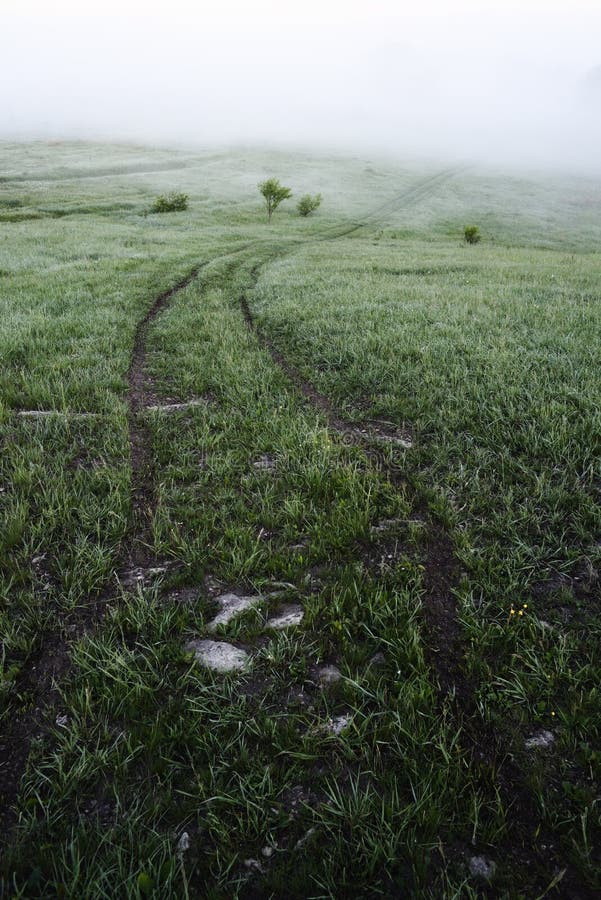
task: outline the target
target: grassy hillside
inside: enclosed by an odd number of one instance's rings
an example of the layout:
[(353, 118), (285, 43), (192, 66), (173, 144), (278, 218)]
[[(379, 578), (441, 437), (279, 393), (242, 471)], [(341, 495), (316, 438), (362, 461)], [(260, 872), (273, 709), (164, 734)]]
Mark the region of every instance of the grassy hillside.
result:
[[(205, 153), (85, 144), (0, 144), (0, 843), (1, 897), (595, 897), (601, 887), (599, 802), (601, 483), (601, 183), (585, 179), (528, 177), (464, 168), (245, 150)], [(307, 220), (296, 215), (294, 200), (281, 205), (269, 226), (256, 185), (273, 174), (299, 195), (321, 191), (324, 205)], [(247, 653), (244, 669), (225, 674), (205, 668), (194, 653), (209, 638)], [(156, 195), (175, 190), (190, 194), (189, 210), (161, 215), (148, 212)], [(252, 599), (228, 623), (212, 625), (228, 594)], [(476, 247), (462, 242), (463, 226), (478, 223), (484, 238)]]

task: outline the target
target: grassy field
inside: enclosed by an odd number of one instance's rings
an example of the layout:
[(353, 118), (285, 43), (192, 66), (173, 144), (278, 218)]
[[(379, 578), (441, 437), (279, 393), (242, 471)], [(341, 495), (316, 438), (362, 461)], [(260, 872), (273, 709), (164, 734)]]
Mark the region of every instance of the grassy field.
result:
[[(594, 898), (600, 892), (601, 638), (601, 180), (499, 173), (479, 169), (255, 151), (197, 152), (86, 144), (1, 144), (0, 154), (0, 898), (377, 898)], [(322, 192), (324, 206), (306, 220), (284, 203), (268, 226), (256, 185), (273, 174), (300, 194)], [(243, 670), (223, 675), (200, 665), (191, 642), (211, 637), (247, 653)], [(154, 197), (168, 190), (191, 195), (187, 212), (150, 214)], [(225, 593), (252, 598), (240, 615), (214, 627), (212, 621)], [(484, 240), (473, 247), (461, 241), (464, 225), (479, 224)], [(273, 619), (288, 611), (298, 623), (281, 629)]]

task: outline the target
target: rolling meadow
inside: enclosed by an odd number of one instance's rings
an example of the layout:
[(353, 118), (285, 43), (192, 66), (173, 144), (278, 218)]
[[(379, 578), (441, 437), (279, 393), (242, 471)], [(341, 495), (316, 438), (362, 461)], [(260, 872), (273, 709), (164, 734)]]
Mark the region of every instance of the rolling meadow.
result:
[[(239, 149), (206, 152), (78, 142), (4, 144), (0, 155), (0, 898), (78, 898), (594, 898), (601, 889), (599, 778), (601, 774), (601, 180), (497, 171), (480, 167)], [(256, 184), (274, 175), (293, 190), (269, 223)], [(238, 650), (240, 668), (220, 672), (202, 662), (209, 640)], [(188, 193), (187, 210), (152, 213), (157, 194)], [(323, 194), (323, 205), (307, 218), (297, 215), (295, 201), (306, 192)], [(483, 240), (471, 246), (462, 237), (466, 224), (478, 225)]]

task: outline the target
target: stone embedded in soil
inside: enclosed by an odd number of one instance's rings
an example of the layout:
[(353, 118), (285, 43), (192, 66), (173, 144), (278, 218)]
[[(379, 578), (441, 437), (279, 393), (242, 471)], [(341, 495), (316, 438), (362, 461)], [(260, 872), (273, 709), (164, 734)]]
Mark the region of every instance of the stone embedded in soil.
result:
[(304, 616), (304, 611), (300, 605), (292, 604), (282, 608), (280, 613), (267, 621), (266, 627), (275, 630), (283, 630), (289, 627), (299, 626)]
[(228, 624), (231, 620), (240, 615), (247, 610), (256, 606), (261, 602), (262, 598), (259, 596), (241, 596), (231, 593), (226, 593), (217, 597), (216, 601), (219, 605), (220, 611), (215, 617), (207, 626), (208, 631), (215, 631), (218, 626)]
[(258, 459), (253, 462), (253, 467), (258, 470), (265, 471), (273, 471), (275, 468), (275, 461), (272, 457), (267, 454), (262, 454)]
[(123, 573), (119, 578), (122, 586), (128, 588), (130, 587), (141, 586), (167, 573), (167, 566), (156, 566), (147, 568), (139, 567), (135, 567)]
[(385, 533), (399, 526), (403, 520), (397, 518), (397, 519), (391, 518), (393, 519), (385, 519), (370, 527), (370, 532), (372, 535)]
[(182, 854), (190, 849), (190, 841), (189, 834), (184, 831), (181, 835), (177, 844), (177, 853)]
[(338, 737), (349, 726), (352, 720), (352, 716), (349, 714), (343, 714), (329, 719), (326, 724), (326, 728), (327, 732)]
[(385, 665), (386, 661), (385, 657), (383, 652), (379, 651), (372, 656), (369, 662), (370, 665), (374, 667), (381, 667)]
[(97, 413), (62, 410), (54, 409), (56, 410), (21, 410), (17, 411), (18, 417), (23, 418), (30, 419), (54, 417), (66, 417), (78, 419), (92, 418), (96, 417)]
[(470, 858), (469, 863), (470, 874), (474, 877), (489, 881), (494, 877), (496, 866), (494, 862), (482, 856), (475, 856)]
[(413, 440), (410, 434), (404, 431), (400, 432), (390, 433), (386, 431), (381, 427), (370, 425), (369, 427), (363, 428), (354, 428), (352, 434), (361, 439), (366, 439), (382, 443), (391, 444), (406, 449), (411, 449), (413, 446)]
[(207, 400), (200, 398), (199, 398), (184, 402), (176, 402), (152, 405), (145, 408), (150, 412), (162, 412), (167, 413), (174, 412), (191, 408), (202, 407), (207, 406)]
[(168, 593), (167, 597), (170, 601), (184, 605), (190, 606), (194, 604), (199, 600), (200, 594), (200, 590), (197, 588), (177, 588)]
[(555, 741), (555, 737), (552, 732), (545, 730), (541, 730), (525, 741), (525, 747), (527, 750), (541, 748), (545, 749), (551, 747)]
[(302, 552), (308, 549), (310, 541), (308, 537), (302, 537), (298, 542), (290, 546), (289, 549), (292, 552)]
[(215, 578), (211, 575), (205, 575), (203, 582), (204, 588), (207, 593), (212, 596), (218, 594), (222, 591), (224, 586)]
[(300, 850), (313, 836), (316, 832), (316, 827), (311, 827), (296, 843), (294, 847), (294, 851)]
[(265, 874), (265, 869), (258, 860), (254, 859), (245, 859), (244, 862), (244, 866), (251, 871), (255, 872), (259, 874)]
[(210, 640), (192, 640), (185, 647), (186, 651), (194, 654), (198, 663), (207, 668), (217, 672), (224, 673), (239, 671), (246, 668), (250, 658), (247, 652), (228, 643)]
[(326, 665), (320, 667), (317, 671), (317, 675), (319, 682), (322, 687), (327, 687), (341, 681), (342, 675), (338, 667), (334, 665)]
[(410, 438), (406, 437), (392, 436), (382, 435), (378, 435), (377, 439), (387, 443), (391, 443), (404, 449), (411, 449), (413, 446), (413, 442)]

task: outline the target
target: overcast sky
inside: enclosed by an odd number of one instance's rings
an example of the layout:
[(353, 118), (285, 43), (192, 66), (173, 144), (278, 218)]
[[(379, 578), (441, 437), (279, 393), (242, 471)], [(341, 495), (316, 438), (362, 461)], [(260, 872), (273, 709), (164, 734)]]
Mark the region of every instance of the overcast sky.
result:
[(162, 0), (0, 0), (2, 51), (0, 55), (0, 137), (91, 137), (202, 144), (257, 143), (339, 147), (352, 152), (475, 157), (528, 164), (558, 164), (571, 169), (601, 168), (601, 75), (595, 80), (594, 69), (601, 65), (601, 0), (495, 0), (491, 2), (416, 0), (302, 0)]

